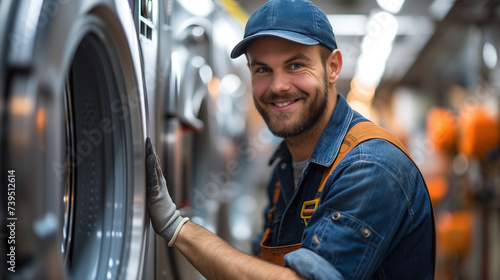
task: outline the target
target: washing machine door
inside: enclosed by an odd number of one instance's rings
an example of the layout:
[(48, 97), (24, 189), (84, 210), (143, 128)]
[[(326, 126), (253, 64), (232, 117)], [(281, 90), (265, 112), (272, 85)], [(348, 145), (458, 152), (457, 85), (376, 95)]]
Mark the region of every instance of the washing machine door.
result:
[(149, 223), (145, 203), (145, 156), (144, 145), (147, 134), (147, 114), (137, 36), (127, 0), (1, 0), (0, 5), (1, 24), (0, 43), (1, 56), (0, 61), (1, 111), (1, 159), (2, 185), (8, 184), (1, 196), (8, 195), (7, 205), (2, 205), (3, 221), (12, 227), (1, 226), (11, 237), (12, 243), (3, 242), (2, 254), (9, 269), (1, 271), (7, 275), (1, 279), (118, 279), (139, 279), (143, 277), (143, 266), (146, 261)]

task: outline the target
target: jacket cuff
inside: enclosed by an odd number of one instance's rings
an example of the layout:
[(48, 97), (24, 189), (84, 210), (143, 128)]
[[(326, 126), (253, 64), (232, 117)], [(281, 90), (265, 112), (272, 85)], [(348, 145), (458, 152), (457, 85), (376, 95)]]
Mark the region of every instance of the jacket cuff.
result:
[(344, 278), (336, 268), (330, 263), (316, 253), (308, 249), (304, 248), (301, 248), (293, 252), (286, 254), (284, 258), (285, 263), (285, 267), (289, 267), (295, 271), (302, 276), (312, 280), (343, 280)]

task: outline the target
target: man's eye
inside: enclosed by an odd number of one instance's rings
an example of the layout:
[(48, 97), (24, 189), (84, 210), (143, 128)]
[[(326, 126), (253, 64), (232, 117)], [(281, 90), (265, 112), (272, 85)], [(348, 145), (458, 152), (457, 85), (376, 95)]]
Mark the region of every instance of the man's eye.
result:
[(303, 66), (301, 65), (303, 64), (297, 63), (293, 63), (291, 66), (292, 69), (297, 69)]
[(265, 67), (260, 67), (262, 68), (258, 68), (256, 72), (259, 73), (264, 73), (269, 72), (269, 69)]

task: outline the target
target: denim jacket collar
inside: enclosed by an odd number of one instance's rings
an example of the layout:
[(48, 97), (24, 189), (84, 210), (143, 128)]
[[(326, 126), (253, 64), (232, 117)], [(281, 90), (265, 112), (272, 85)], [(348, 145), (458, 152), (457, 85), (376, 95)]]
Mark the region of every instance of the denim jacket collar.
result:
[[(339, 152), (342, 142), (349, 128), (350, 128), (354, 113), (348, 104), (346, 100), (341, 94), (337, 94), (338, 98), (334, 111), (318, 142), (312, 155), (309, 160), (309, 161), (326, 167), (331, 165)], [(270, 159), (269, 164), (272, 164), (276, 159), (280, 158), (282, 159), (291, 158), (288, 148), (284, 140), (282, 141), (278, 148)]]

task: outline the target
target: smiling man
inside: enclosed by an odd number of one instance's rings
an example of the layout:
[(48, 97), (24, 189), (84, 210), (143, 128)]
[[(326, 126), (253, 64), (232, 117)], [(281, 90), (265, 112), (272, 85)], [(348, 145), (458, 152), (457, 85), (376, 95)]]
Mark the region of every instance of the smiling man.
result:
[(279, 137), (283, 137), (288, 144), (297, 148), (297, 152), (305, 150), (293, 158), (297, 160), (304, 160), (311, 155), (316, 142), (319, 138), (331, 115), (335, 106), (337, 98), (335, 94), (331, 95), (330, 92), (335, 92), (334, 85), (338, 77), (342, 64), (341, 54), (338, 50), (332, 51), (326, 47), (318, 44), (310, 46), (297, 43), (277, 37), (269, 36), (270, 37), (259, 38), (252, 42), (247, 51), (252, 80), (254, 103), (257, 109), (262, 116), (272, 133)]
[(211, 233), (180, 216), (170, 198), (157, 157), (148, 138), (147, 145), (147, 165), (148, 205), (154, 230), (184, 254), (201, 273), (209, 279), (432, 279), (434, 275), (435, 255), (435, 233), (432, 208), (423, 178), (403, 145), (390, 133), (365, 119), (349, 107), (344, 97), (337, 92), (335, 86), (342, 67), (342, 59), (330, 24), (325, 14), (310, 2), (303, 0), (271, 0), (257, 10), (250, 18), (246, 26), (244, 38), (233, 50), (231, 58), (246, 54), (252, 79), (254, 103), (271, 131), (284, 140), (270, 160), (274, 169), (268, 188), (269, 204), (265, 211), (265, 225), (253, 244), (256, 258), (239, 252)]

